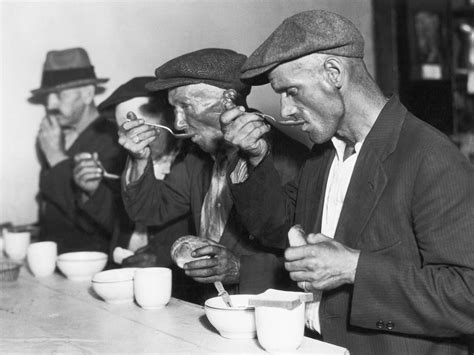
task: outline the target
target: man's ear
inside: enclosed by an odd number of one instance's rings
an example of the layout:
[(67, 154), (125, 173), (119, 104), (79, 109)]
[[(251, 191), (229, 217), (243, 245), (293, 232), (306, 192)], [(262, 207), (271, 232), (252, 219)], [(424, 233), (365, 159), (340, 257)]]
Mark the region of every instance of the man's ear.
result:
[(83, 99), (86, 104), (90, 104), (94, 99), (95, 93), (96, 90), (94, 85), (88, 85), (81, 88), (81, 94)]
[(342, 85), (344, 71), (344, 67), (340, 59), (336, 57), (328, 57), (324, 63), (325, 74), (328, 81), (332, 83), (336, 88), (340, 89)]

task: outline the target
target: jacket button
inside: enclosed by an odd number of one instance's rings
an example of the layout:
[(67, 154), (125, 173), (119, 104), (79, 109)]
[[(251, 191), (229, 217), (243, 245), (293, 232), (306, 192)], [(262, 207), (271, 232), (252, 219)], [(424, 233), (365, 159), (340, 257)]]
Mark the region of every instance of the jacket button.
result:
[(392, 321), (388, 321), (386, 324), (386, 328), (387, 330), (391, 330), (393, 329), (395, 325)]
[(382, 320), (378, 320), (376, 323), (376, 327), (379, 329), (383, 329), (385, 325), (385, 324)]

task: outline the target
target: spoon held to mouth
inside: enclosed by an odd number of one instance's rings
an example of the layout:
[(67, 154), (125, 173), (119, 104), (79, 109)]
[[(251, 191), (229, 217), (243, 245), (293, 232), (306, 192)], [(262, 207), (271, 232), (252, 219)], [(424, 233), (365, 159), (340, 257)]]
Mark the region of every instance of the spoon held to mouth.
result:
[[(284, 126), (295, 126), (304, 124), (305, 120), (297, 119), (278, 120), (270, 115), (259, 112), (248, 112), (258, 116), (268, 121), (272, 121), (277, 124)], [(233, 89), (229, 89), (224, 91), (223, 95), (224, 105), (227, 110), (237, 107), (235, 103), (238, 95), (237, 91)]]
[[(149, 126), (151, 126), (156, 127), (167, 131), (172, 134), (175, 138), (180, 139), (184, 139), (193, 137), (196, 134), (192, 133), (176, 133), (170, 128), (164, 125), (151, 123), (147, 122), (142, 123)], [(138, 119), (136, 115), (131, 111), (129, 112), (128, 112), (126, 117), (126, 121), (132, 121)]]
[(147, 125), (163, 129), (167, 130), (170, 133), (176, 138), (180, 139), (184, 139), (193, 137), (196, 134), (192, 133), (176, 133), (168, 127), (163, 125), (145, 122), (143, 123), (146, 125)]

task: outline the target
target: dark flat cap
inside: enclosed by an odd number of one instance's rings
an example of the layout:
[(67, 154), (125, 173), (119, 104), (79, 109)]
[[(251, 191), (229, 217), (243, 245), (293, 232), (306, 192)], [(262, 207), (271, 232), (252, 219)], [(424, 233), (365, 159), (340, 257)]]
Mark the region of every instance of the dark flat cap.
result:
[(144, 86), (148, 83), (154, 80), (155, 78), (151, 76), (145, 76), (143, 77), (136, 77), (119, 86), (115, 91), (98, 106), (99, 111), (105, 111), (113, 108), (117, 105), (123, 102), (136, 97), (147, 97), (153, 94)]
[(254, 85), (261, 85), (268, 82), (267, 73), (278, 65), (304, 56), (313, 53), (331, 54), (339, 56), (362, 58), (364, 53), (364, 40), (360, 32), (352, 22), (337, 14), (322, 10), (313, 10), (299, 13), (288, 18), (280, 25), (248, 59), (243, 66), (241, 79), (245, 82)]
[(156, 79), (152, 82), (146, 85), (149, 90), (156, 91), (174, 88), (187, 85), (203, 83), (226, 89), (232, 88), (239, 92), (242, 96), (247, 96), (251, 88), (240, 80), (240, 74), (241, 68), (247, 57), (231, 50), (215, 48), (207, 48), (182, 55), (167, 62), (155, 70)]

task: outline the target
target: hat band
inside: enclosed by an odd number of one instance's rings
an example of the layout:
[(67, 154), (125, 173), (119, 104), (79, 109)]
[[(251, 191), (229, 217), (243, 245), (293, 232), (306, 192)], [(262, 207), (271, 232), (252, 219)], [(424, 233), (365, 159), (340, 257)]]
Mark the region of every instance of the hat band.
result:
[(89, 67), (79, 68), (58, 70), (50, 71), (44, 71), (43, 73), (41, 85), (42, 88), (46, 87), (50, 87), (62, 84), (73, 81), (85, 79), (96, 79), (93, 65)]

